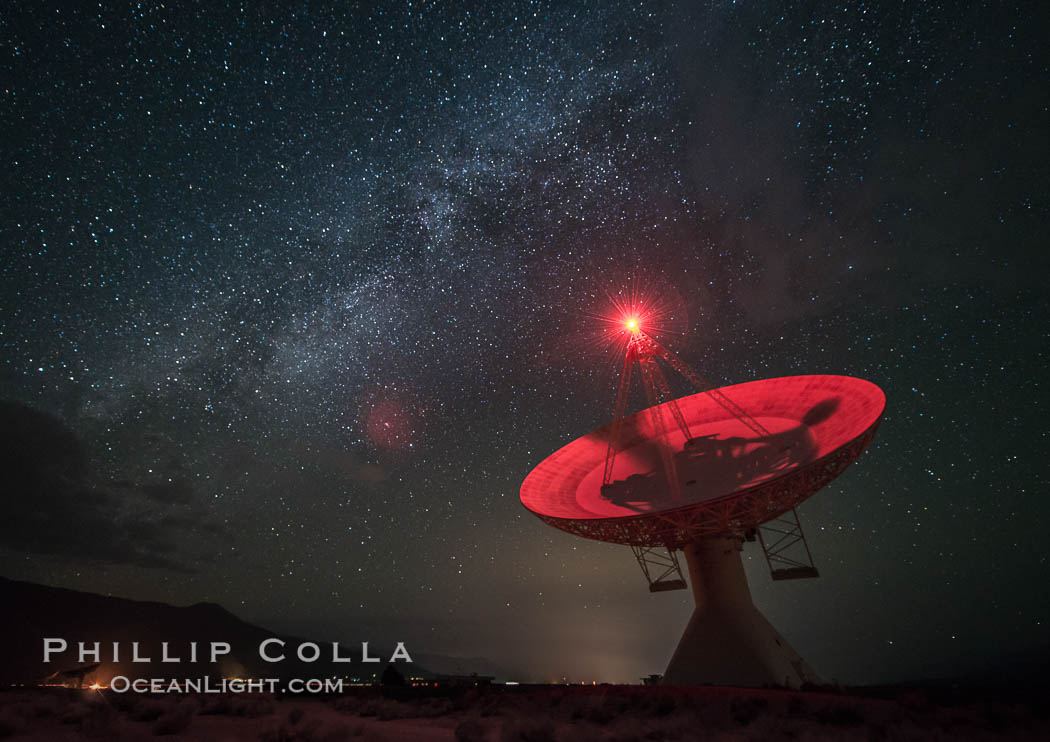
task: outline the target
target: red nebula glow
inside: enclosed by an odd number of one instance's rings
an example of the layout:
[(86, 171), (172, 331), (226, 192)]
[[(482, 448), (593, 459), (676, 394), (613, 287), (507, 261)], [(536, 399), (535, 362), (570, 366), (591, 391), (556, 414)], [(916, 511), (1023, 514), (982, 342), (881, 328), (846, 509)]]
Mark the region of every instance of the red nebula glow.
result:
[(423, 429), (423, 410), (408, 394), (384, 391), (365, 404), (361, 414), (365, 434), (370, 442), (377, 447), (391, 450), (406, 451), (416, 450), (420, 445)]

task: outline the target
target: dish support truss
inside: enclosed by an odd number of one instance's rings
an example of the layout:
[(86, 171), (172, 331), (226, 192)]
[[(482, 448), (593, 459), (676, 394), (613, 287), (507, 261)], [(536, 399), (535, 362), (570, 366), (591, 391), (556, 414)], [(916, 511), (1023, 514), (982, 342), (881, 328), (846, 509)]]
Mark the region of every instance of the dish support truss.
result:
[(683, 589), (687, 587), (676, 550), (665, 547), (632, 546), (631, 548), (648, 582), (650, 592), (659, 592)]
[(819, 573), (814, 564), (795, 507), (791, 511), (761, 525), (757, 530), (758, 539), (764, 553), (773, 580), (799, 579), (819, 577)]
[[(793, 509), (743, 534), (747, 541), (759, 540), (773, 581), (819, 577), (819, 572), (813, 562), (796, 509)], [(687, 587), (676, 549), (667, 547), (654, 547), (632, 545), (631, 549), (648, 583), (650, 593), (683, 589)]]
[[(705, 392), (718, 404), (758, 435), (769, 436), (769, 431), (700, 374), (641, 330), (635, 330), (629, 342), (619, 385), (603, 475), (603, 485), (610, 484), (631, 382), (633, 364), (638, 364), (655, 429), (664, 437), (668, 427), (660, 405), (662, 396), (673, 421), (687, 441), (692, 435), (656, 359), (661, 359), (671, 368), (691, 383), (698, 391)], [(788, 508), (771, 519), (769, 515), (752, 521), (762, 523), (756, 528), (734, 528), (728, 522), (724, 532), (743, 532), (747, 540), (753, 540), (756, 532), (773, 580), (810, 578), (818, 576), (793, 502)], [(632, 550), (647, 580), (651, 593), (687, 588), (675, 549), (685, 546), (682, 542), (673, 544), (669, 542), (662, 546), (631, 543)], [(666, 447), (661, 447), (661, 456), (673, 499), (681, 500), (678, 478), (672, 455)]]

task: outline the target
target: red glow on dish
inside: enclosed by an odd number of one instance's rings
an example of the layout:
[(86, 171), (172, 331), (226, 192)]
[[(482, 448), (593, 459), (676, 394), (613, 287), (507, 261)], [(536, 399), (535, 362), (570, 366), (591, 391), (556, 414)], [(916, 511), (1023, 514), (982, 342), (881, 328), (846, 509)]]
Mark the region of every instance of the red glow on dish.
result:
[[(791, 443), (796, 448), (808, 448), (805, 459), (768, 473), (783, 483), (792, 477), (805, 478), (805, 465), (826, 457), (860, 437), (878, 423), (885, 406), (885, 395), (879, 387), (865, 380), (845, 376), (815, 375), (765, 379), (722, 388), (726, 395), (772, 432), (770, 444), (776, 449)], [(577, 521), (625, 518), (639, 521), (639, 534), (665, 510), (683, 507), (680, 503), (654, 501), (642, 507), (623, 505), (603, 497), (601, 491), (610, 425), (606, 425), (568, 444), (546, 458), (526, 478), (519, 493), (524, 506), (543, 518)], [(677, 399), (678, 405), (694, 435), (730, 446), (743, 446), (755, 434), (704, 392)], [(621, 439), (621, 452), (616, 456), (615, 480), (626, 480), (633, 475), (647, 475), (660, 467), (650, 415), (644, 410), (625, 419), (625, 438)], [(765, 480), (753, 480), (731, 467), (711, 473), (724, 475), (696, 482), (696, 487), (685, 492), (685, 506), (693, 507), (715, 500), (734, 498)], [(681, 451), (686, 439), (676, 430), (668, 439), (674, 451)]]

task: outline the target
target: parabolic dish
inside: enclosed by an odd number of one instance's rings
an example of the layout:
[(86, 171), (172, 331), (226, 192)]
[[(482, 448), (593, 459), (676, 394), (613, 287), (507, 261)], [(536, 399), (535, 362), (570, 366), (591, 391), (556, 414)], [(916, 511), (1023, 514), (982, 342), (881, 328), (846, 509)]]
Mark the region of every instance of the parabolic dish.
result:
[[(700, 537), (750, 529), (791, 509), (840, 474), (870, 443), (885, 408), (885, 395), (878, 386), (862, 379), (827, 374), (773, 378), (718, 389), (769, 433), (759, 435), (705, 392), (676, 400), (691, 434), (689, 440), (674, 424), (669, 403), (660, 404), (668, 425), (667, 437), (660, 439), (649, 408), (624, 419), (610, 484), (602, 487), (611, 423), (567, 444), (540, 463), (524, 480), (520, 493), (523, 505), (550, 525), (581, 536), (624, 544), (679, 547)], [(670, 447), (679, 481), (677, 498), (668, 482), (659, 446)]]

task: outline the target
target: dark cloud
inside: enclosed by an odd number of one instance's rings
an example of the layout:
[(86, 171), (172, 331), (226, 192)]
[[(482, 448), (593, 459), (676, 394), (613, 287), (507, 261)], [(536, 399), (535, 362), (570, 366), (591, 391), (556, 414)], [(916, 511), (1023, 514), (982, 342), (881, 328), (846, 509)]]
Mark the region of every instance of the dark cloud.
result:
[(182, 553), (182, 540), (189, 534), (214, 530), (195, 503), (195, 493), (185, 480), (176, 479), (168, 483), (138, 485), (128, 480), (100, 483), (91, 468), (89, 447), (59, 419), (16, 403), (0, 402), (0, 472), (6, 481), (3, 490), (3, 516), (0, 520), (0, 546), (21, 552), (184, 571), (190, 568)]
[(319, 446), (317, 451), (313, 454), (320, 466), (328, 468), (351, 481), (368, 485), (373, 485), (385, 482), (388, 478), (386, 471), (378, 465), (363, 460), (352, 452), (335, 446)]
[(264, 456), (245, 445), (234, 443), (217, 450), (217, 458), (221, 463), (217, 477), (224, 481), (244, 480), (250, 477), (252, 482), (267, 491), (291, 492), (303, 489), (304, 478), (315, 477), (329, 478), (340, 485), (362, 484), (369, 487), (387, 481), (388, 473), (381, 465), (368, 461), (344, 445), (336, 444), (319, 439), (289, 439), (280, 439), (275, 449)]
[(189, 504), (195, 500), (195, 492), (187, 481), (180, 479), (176, 479), (170, 482), (143, 484), (138, 489), (145, 495), (151, 499), (163, 504)]

